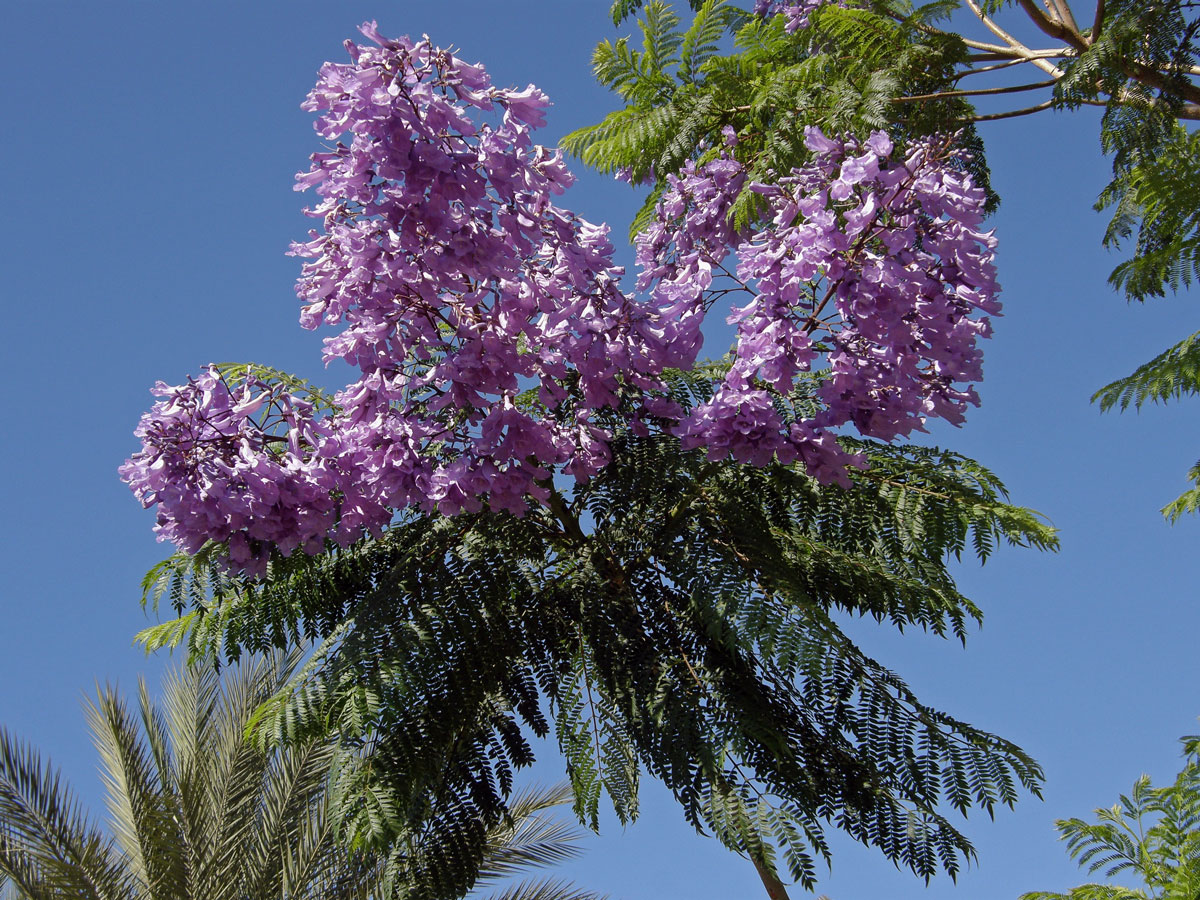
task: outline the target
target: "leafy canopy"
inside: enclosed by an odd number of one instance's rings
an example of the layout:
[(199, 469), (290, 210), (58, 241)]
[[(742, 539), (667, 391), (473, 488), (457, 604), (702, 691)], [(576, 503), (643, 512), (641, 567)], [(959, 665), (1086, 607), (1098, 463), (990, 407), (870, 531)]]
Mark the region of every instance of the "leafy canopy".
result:
[[(722, 128), (731, 127), (739, 140), (733, 153), (747, 168), (747, 183), (769, 182), (810, 158), (804, 143), (804, 127), (816, 125), (830, 135), (888, 129), (898, 141), (962, 127), (961, 143), (972, 148), (979, 142), (969, 121), (960, 121), (970, 108), (956, 97), (939, 104), (893, 104), (892, 99), (906, 84), (920, 90), (937, 88), (967, 56), (962, 43), (926, 30), (927, 21), (942, 16), (945, 5), (932, 4), (896, 19), (859, 8), (824, 7), (814, 12), (812, 28), (788, 35), (781, 16), (756, 17), (724, 0), (708, 0), (700, 5), (686, 30), (668, 4), (651, 0), (639, 22), (643, 49), (633, 49), (628, 37), (599, 43), (592, 58), (596, 79), (616, 93), (624, 105), (598, 123), (566, 135), (561, 146), (601, 172), (625, 171), (636, 185), (647, 181), (654, 186), (631, 228), (634, 234), (647, 224), (667, 178), (680, 170), (685, 160), (707, 161), (723, 151)], [(737, 228), (752, 223), (763, 208), (758, 194), (746, 189), (731, 213)], [(972, 171), (981, 185), (988, 186), (986, 168), (975, 164)]]
[[(410, 513), (380, 536), (317, 556), (275, 557), (263, 582), (236, 580), (215, 565), (211, 549), (166, 560), (146, 578), (147, 601), (169, 600), (183, 616), (140, 635), (148, 649), (186, 644), (193, 656), (210, 659), (315, 640), (319, 648), (288, 685), (258, 712), (252, 729), (262, 746), (286, 746), (335, 734), (356, 761), (341, 772), (351, 837), (360, 848), (388, 848), (400, 834), (410, 836), (399, 865), (415, 896), (453, 896), (469, 887), (481, 862), (486, 827), (504, 820), (516, 771), (534, 760), (527, 734), (554, 735), (566, 758), (578, 815), (595, 827), (604, 793), (623, 822), (636, 818), (639, 775), (646, 770), (673, 791), (687, 820), (771, 869), (777, 864), (807, 887), (829, 853), (823, 830), (831, 823), (926, 878), (943, 868), (953, 874), (973, 848), (940, 807), (987, 810), (1016, 801), (1020, 787), (1037, 793), (1042, 770), (1015, 745), (922, 704), (898, 676), (857, 648), (838, 622), (848, 614), (963, 638), (981, 613), (955, 586), (947, 563), (967, 551), (985, 559), (999, 541), (1052, 549), (1057, 537), (1034, 514), (1008, 504), (998, 479), (975, 462), (944, 451), (851, 441), (872, 463), (847, 490), (821, 484), (795, 467), (754, 468), (679, 451), (675, 438), (626, 434), (614, 442), (613, 461), (599, 476), (568, 491), (554, 485), (551, 503), (522, 517), (484, 512), (447, 518)], [(673, 398), (686, 405), (709, 395), (714, 372), (675, 376)]]

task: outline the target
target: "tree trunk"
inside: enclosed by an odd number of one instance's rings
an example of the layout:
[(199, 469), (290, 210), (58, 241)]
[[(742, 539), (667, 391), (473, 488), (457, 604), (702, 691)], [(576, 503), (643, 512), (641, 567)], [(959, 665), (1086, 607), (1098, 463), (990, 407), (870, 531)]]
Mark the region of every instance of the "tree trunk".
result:
[(775, 874), (753, 857), (751, 858), (766, 890), (767, 895), (770, 900), (790, 900), (785, 887)]

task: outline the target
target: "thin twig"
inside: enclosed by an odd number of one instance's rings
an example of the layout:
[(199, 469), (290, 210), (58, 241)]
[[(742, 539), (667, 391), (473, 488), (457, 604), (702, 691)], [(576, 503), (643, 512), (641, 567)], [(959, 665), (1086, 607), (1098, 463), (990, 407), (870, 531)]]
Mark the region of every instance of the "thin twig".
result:
[(999, 119), (1014, 119), (1020, 115), (1031, 115), (1034, 113), (1040, 113), (1044, 109), (1048, 109), (1054, 105), (1054, 100), (1049, 100), (1043, 103), (1038, 103), (1037, 106), (1027, 107), (1023, 109), (1011, 109), (1004, 113), (990, 113), (987, 115), (976, 115), (968, 116), (966, 121), (977, 122), (990, 122)]
[(937, 92), (921, 95), (914, 95), (892, 98), (892, 102), (899, 103), (958, 97), (991, 95), (1013, 93), (1034, 90), (1051, 87), (1057, 82), (1053, 79), (1039, 82), (1012, 86), (970, 90), (958, 90)]
[(1027, 115), (1042, 111), (1053, 106), (1054, 100), (1052, 99), (1039, 104), (1021, 109), (992, 114), (980, 115), (968, 117), (967, 121), (976, 122), (999, 120)]
[(953, 80), (956, 81), (967, 76), (991, 72), (1026, 63), (1027, 61), (1023, 59), (1008, 59), (1003, 62), (999, 62), (992, 65), (983, 66), (976, 68), (967, 69), (953, 76)]

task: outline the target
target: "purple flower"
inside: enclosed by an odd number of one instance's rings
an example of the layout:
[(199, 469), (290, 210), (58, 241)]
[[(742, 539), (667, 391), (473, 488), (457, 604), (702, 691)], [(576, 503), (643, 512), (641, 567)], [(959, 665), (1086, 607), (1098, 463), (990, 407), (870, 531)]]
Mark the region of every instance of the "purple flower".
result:
[[(754, 13), (761, 16), (780, 15), (785, 17), (785, 30), (790, 34), (808, 27), (811, 14), (818, 8), (832, 1), (830, 0), (803, 0), (799, 3), (788, 0), (755, 0)], [(839, 0), (838, 5), (844, 5), (843, 0)]]
[[(999, 312), (993, 259), (994, 237), (976, 230), (985, 197), (956, 166), (950, 140), (935, 137), (907, 148), (904, 163), (893, 162), (891, 139), (877, 131), (864, 143), (830, 138), (811, 126), (804, 135), (814, 161), (771, 184), (748, 186), (768, 201), (768, 227), (754, 234), (731, 234), (726, 214), (743, 181), (738, 164), (725, 157), (671, 179), (659, 205), (658, 220), (639, 237), (640, 286), (675, 316), (686, 312), (698, 324), (714, 290), (748, 294), (750, 299), (727, 319), (738, 327), (731, 368), (713, 400), (684, 419), (679, 433), (687, 446), (704, 446), (744, 462), (797, 457), (818, 478), (841, 481), (830, 473), (851, 463), (832, 449), (832, 428), (850, 424), (866, 435), (888, 440), (923, 429), (929, 415), (959, 423), (967, 405), (978, 402), (968, 382), (981, 377), (977, 339), (991, 334), (986, 315)], [(823, 361), (829, 368), (817, 392), (824, 408), (801, 428), (771, 438), (772, 420), (755, 385), (766, 384), (781, 396), (790, 393), (799, 374), (816, 370)], [(736, 277), (728, 273), (723, 260), (730, 250), (737, 255)], [(759, 451), (735, 436), (753, 432)], [(834, 349), (823, 356), (817, 349), (818, 340)]]
[[(549, 102), (541, 91), (496, 88), (483, 70), (424, 40), (385, 39), (371, 22), (361, 29), (371, 43), (350, 46), (350, 63), (325, 64), (303, 107), (317, 114), (316, 131), (333, 146), (315, 154), (296, 186), (317, 196), (307, 213), (321, 226), (290, 251), (305, 260), (297, 285), (303, 327), (339, 329), (325, 340), (325, 358), (345, 360), (357, 373), (324, 417), (281, 386), (247, 374), (229, 382), (213, 367), (181, 386), (157, 385), (158, 401), (136, 429), (142, 445), (120, 471), (143, 505), (157, 507), (159, 536), (194, 554), (208, 541), (227, 544), (230, 567), (261, 576), (272, 551), (318, 553), (329, 539), (344, 544), (386, 527), (398, 510), (413, 507), (446, 515), (489, 509), (519, 515), (549, 498), (550, 478), (561, 472), (586, 482), (609, 465), (614, 431), (595, 425), (619, 409), (628, 415), (619, 427), (641, 436), (656, 427), (678, 436), (682, 447), (751, 465), (798, 464), (820, 481), (848, 484), (848, 469), (864, 463), (836, 443), (839, 428), (886, 440), (921, 430), (930, 415), (960, 422), (982, 372), (978, 340), (991, 334), (987, 316), (998, 313), (993, 235), (979, 230), (985, 197), (960, 167), (950, 138), (935, 137), (895, 150), (880, 131), (861, 143), (805, 129), (812, 161), (765, 184), (748, 184), (731, 128), (717, 156), (669, 176), (653, 220), (636, 240), (638, 297), (623, 292), (607, 226), (592, 224), (554, 202), (573, 182), (560, 153), (533, 143)], [(702, 324), (715, 301), (738, 296), (727, 317), (737, 328), (730, 367), (709, 400), (686, 412), (665, 396), (664, 369), (693, 367), (703, 344)], [(758, 230), (734, 228), (729, 211), (745, 189), (756, 191), (767, 207)], [(807, 419), (785, 414), (802, 377), (819, 408)], [(801, 16), (816, 7), (760, 2), (759, 11)]]

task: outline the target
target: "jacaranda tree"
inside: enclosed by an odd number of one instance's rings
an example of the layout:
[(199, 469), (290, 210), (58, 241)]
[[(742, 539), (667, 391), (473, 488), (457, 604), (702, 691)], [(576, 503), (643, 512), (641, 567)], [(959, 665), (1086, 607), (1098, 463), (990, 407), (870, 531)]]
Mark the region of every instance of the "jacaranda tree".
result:
[[(332, 395), (264, 365), (212, 365), (180, 386), (160, 385), (123, 476), (180, 551), (147, 576), (147, 600), (169, 599), (181, 616), (142, 634), (148, 647), (184, 644), (199, 658), (315, 641), (316, 650), (288, 686), (260, 709), (252, 731), (266, 747), (335, 735), (356, 762), (342, 772), (346, 836), (356, 848), (388, 850), (415, 897), (455, 897), (476, 880), (487, 830), (505, 821), (515, 771), (534, 760), (529, 736), (554, 734), (564, 754), (579, 817), (595, 826), (604, 793), (623, 822), (636, 817), (638, 778), (647, 771), (673, 791), (687, 820), (753, 860), (771, 897), (787, 896), (776, 867), (812, 887), (831, 824), (925, 877), (956, 870), (973, 849), (946, 810), (993, 809), (1039, 787), (1041, 769), (1015, 745), (922, 704), (897, 675), (862, 652), (841, 628), (846, 616), (868, 616), (963, 639), (980, 610), (957, 590), (947, 565), (968, 550), (985, 559), (998, 541), (1052, 548), (1056, 537), (1032, 512), (1008, 504), (1002, 485), (980, 464), (948, 452), (895, 443), (937, 416), (958, 423), (971, 403), (996, 300), (992, 235), (980, 228), (990, 197), (964, 134), (917, 127), (679, 130), (680, 152), (636, 233), (637, 289), (626, 291), (607, 233), (557, 203), (572, 180), (561, 154), (533, 142), (548, 100), (540, 90), (495, 88), (483, 68), (429, 42), (384, 38), (371, 23), (345, 63), (325, 65), (306, 103), (326, 144), (297, 182), (320, 198), (309, 211), (319, 227), (292, 250), (305, 261), (297, 287), (305, 327), (335, 326), (324, 352), (355, 367), (355, 381)], [(716, 307), (738, 327), (729, 358), (700, 363), (706, 317)], [(804, 148), (795, 165), (765, 169), (746, 154), (775, 135)], [(676, 42), (682, 66), (711, 65), (719, 29)], [(632, 181), (656, 176), (624, 164)]]

